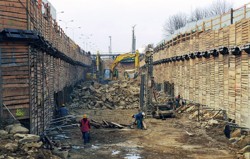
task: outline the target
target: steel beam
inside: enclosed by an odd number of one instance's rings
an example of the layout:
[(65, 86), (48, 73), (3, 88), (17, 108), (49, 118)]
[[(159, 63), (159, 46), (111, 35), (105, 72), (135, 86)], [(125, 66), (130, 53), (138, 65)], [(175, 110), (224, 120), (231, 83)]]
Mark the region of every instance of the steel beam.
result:
[(141, 74), (141, 78), (140, 93), (140, 106), (141, 110), (144, 110), (144, 106), (143, 108), (144, 104), (145, 100), (144, 102), (145, 92), (145, 74), (143, 74), (142, 76)]
[(2, 77), (2, 56), (1, 47), (0, 50), (0, 127), (2, 125), (3, 119), (3, 107), (2, 94), (3, 90), (2, 89), (2, 82), (3, 84)]

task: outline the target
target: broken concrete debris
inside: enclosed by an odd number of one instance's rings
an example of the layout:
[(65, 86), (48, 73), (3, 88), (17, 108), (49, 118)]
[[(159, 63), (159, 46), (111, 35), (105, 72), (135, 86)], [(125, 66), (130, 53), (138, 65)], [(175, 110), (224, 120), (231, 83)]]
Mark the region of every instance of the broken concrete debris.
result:
[(211, 126), (215, 126), (219, 124), (219, 122), (218, 121), (214, 119), (210, 119), (208, 122), (208, 125)]
[(5, 127), (5, 130), (0, 130), (0, 158), (15, 159), (19, 158), (22, 159), (22, 158), (37, 159), (37, 158), (44, 159), (50, 158), (53, 159), (58, 159), (60, 158), (55, 155), (53, 155), (51, 151), (42, 148), (43, 142), (40, 141), (40, 136), (35, 135), (31, 134), (28, 134), (28, 129), (24, 127), (20, 124), (12, 124), (14, 125), (9, 125)]
[(8, 144), (4, 145), (4, 148), (9, 151), (11, 152), (15, 152), (17, 150), (18, 146), (18, 144), (16, 143), (6, 143)]
[(38, 142), (40, 139), (40, 137), (36, 135), (30, 134), (16, 134), (15, 133), (14, 138), (18, 140), (19, 143), (23, 144), (23, 143)]
[(5, 129), (8, 133), (13, 134), (20, 133), (21, 134), (25, 134), (29, 132), (29, 130), (27, 128), (23, 127), (22, 127), (20, 123), (16, 123), (16, 124), (9, 125), (5, 127)]
[(8, 133), (8, 132), (4, 130), (0, 130), (0, 136), (7, 135)]
[(250, 152), (250, 145), (248, 145), (246, 146), (239, 151), (239, 153), (244, 153), (242, 154), (249, 152)]
[[(182, 106), (178, 111), (178, 113), (188, 113), (189, 115), (189, 119), (199, 121), (197, 120), (199, 117), (199, 120), (201, 127), (206, 128), (206, 130), (207, 134), (212, 133), (212, 135), (215, 130), (216, 132), (220, 131), (221, 137), (219, 138), (225, 138), (224, 134), (223, 133), (223, 129), (227, 123), (225, 119), (221, 120), (224, 118), (222, 111), (223, 113), (223, 111), (205, 108), (199, 110), (199, 109), (196, 105), (192, 104), (188, 104), (187, 106)], [(231, 137), (228, 141), (230, 142), (232, 146), (240, 150), (238, 152), (238, 157), (244, 159), (248, 159), (250, 156), (249, 157), (250, 151), (250, 131), (249, 129), (243, 131), (241, 128), (236, 128), (231, 133)], [(194, 133), (190, 133), (186, 131), (186, 132), (190, 137)]]
[(244, 153), (244, 159), (250, 159), (250, 152), (246, 152), (248, 153)]
[[(71, 95), (72, 103), (67, 107), (74, 109), (74, 108), (93, 109), (138, 109), (139, 107), (139, 97), (140, 91), (139, 82), (135, 80), (131, 81), (121, 80), (117, 81), (113, 81), (108, 84), (102, 85), (104, 84), (100, 84), (97, 82), (93, 82), (91, 85), (91, 82), (86, 82), (82, 83), (75, 87), (74, 91)], [(166, 103), (167, 99), (167, 98), (164, 92), (157, 92), (156, 97), (157, 98), (157, 102), (162, 103)]]
[(139, 88), (137, 83), (133, 81), (115, 81), (109, 84), (103, 85), (102, 85), (96, 82), (94, 82), (94, 86), (87, 82), (81, 84), (76, 87), (71, 96), (71, 97), (73, 101), (70, 105), (71, 108), (77, 107), (91, 109), (102, 108), (114, 109), (119, 108), (124, 109), (139, 108)]

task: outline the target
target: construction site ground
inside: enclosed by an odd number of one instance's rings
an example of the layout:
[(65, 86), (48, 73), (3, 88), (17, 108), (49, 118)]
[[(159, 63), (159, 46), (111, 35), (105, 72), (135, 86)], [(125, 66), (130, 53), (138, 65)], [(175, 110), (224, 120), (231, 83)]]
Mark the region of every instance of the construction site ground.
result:
[[(138, 159), (140, 158), (153, 159), (231, 159), (236, 158), (236, 151), (231, 147), (227, 138), (223, 136), (223, 130), (222, 132), (218, 129), (209, 130), (201, 129), (199, 122), (189, 120), (187, 115), (183, 114), (176, 118), (168, 118), (165, 120), (159, 120), (151, 118), (146, 119), (147, 130), (132, 129), (128, 128), (120, 129), (103, 128), (97, 129), (92, 127), (90, 132), (91, 136), (91, 143), (84, 147), (80, 131), (78, 127), (76, 127), (64, 130), (69, 138), (62, 141), (63, 143), (71, 145), (74, 148), (69, 151), (69, 158), (76, 159), (82, 158), (83, 159), (104, 159), (117, 158)], [(137, 109), (129, 110), (94, 110), (74, 109), (71, 113), (76, 115), (80, 119), (83, 113), (89, 114), (89, 118), (99, 121), (103, 120), (112, 121), (123, 124), (129, 124), (133, 122), (131, 115), (137, 113)]]

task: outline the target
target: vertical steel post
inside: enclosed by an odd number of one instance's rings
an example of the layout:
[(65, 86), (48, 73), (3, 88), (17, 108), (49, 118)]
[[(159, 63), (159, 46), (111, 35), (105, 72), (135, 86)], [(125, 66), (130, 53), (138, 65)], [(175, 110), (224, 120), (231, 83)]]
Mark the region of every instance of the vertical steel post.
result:
[(3, 89), (2, 88), (2, 56), (1, 47), (0, 49), (0, 127), (2, 125), (3, 119), (3, 108), (2, 93)]
[[(100, 81), (100, 61), (101, 61), (99, 52), (98, 50), (96, 57), (96, 77), (97, 81)], [(94, 66), (93, 65), (93, 67), (94, 67)]]
[[(46, 101), (44, 93), (45, 93), (45, 85), (44, 87), (46, 78), (45, 74), (46, 76), (45, 69), (45, 57), (46, 59), (44, 52), (41, 52), (41, 61), (42, 63), (41, 68), (42, 66), (41, 71), (41, 95), (42, 93), (41, 105), (43, 117), (42, 118), (42, 131), (45, 131), (46, 123), (48, 115), (49, 114), (45, 114), (46, 105), (47, 106), (49, 106), (44, 104), (46, 104), (45, 101)], [(42, 132), (38, 132), (39, 134)]]
[(246, 18), (246, 13), (247, 15), (246, 11), (247, 13), (247, 7), (245, 3), (244, 8), (244, 18)]
[(145, 74), (144, 74), (140, 76), (142, 77), (141, 78), (140, 93), (140, 106), (141, 110), (145, 111), (144, 108), (144, 102), (145, 90), (145, 86), (144, 88), (145, 84)]
[(233, 8), (231, 8), (231, 24), (233, 24), (233, 14), (234, 12)]
[(136, 44), (135, 31), (134, 32), (136, 25), (132, 26), (132, 51), (130, 52), (135, 53), (136, 48)]
[(26, 0), (26, 4), (27, 8), (24, 9), (26, 9), (27, 23), (27, 30), (30, 30), (30, 18), (29, 13), (30, 7), (29, 9), (30, 3), (29, 2), (31, 1), (27, 0)]
[(153, 73), (153, 52), (149, 50), (151, 49), (149, 48), (147, 49), (149, 49), (146, 53), (145, 61), (146, 65), (146, 106), (145, 110), (146, 110), (148, 116), (151, 116), (152, 114), (153, 107), (152, 98), (153, 90), (152, 83), (153, 85), (152, 81)]
[(32, 110), (33, 106), (32, 99), (33, 95), (32, 97), (32, 84), (33, 80), (32, 82), (31, 69), (31, 46), (29, 46), (28, 49), (28, 61), (29, 77), (29, 122), (30, 128), (29, 130), (31, 134), (33, 129), (32, 118)]

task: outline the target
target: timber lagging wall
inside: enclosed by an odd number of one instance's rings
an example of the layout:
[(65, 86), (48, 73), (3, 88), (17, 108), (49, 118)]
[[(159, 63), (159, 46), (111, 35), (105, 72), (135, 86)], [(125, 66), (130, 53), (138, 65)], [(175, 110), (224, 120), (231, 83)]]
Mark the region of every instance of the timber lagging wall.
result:
[[(15, 117), (19, 119), (30, 119), (30, 129), (31, 133), (39, 134), (45, 130), (52, 118), (55, 110), (55, 94), (75, 84), (79, 81), (84, 79), (87, 67), (91, 65), (91, 59), (89, 55), (79, 48), (70, 38), (65, 35), (63, 31), (51, 17), (49, 7), (45, 4), (40, 4), (35, 0), (0, 0), (0, 41), (2, 80), (2, 95), (0, 99), (0, 104), (5, 104)], [(0, 116), (3, 119), (8, 119), (12, 117), (5, 107), (0, 107), (4, 111)], [(42, 14), (42, 8), (46, 11)], [(60, 105), (65, 100), (62, 99)], [(27, 30), (32, 30), (31, 32)]]
[[(232, 24), (222, 28), (220, 23), (220, 27), (216, 29), (204, 22), (202, 26), (196, 26), (196, 28), (188, 33), (178, 35), (174, 38), (159, 45), (155, 48), (154, 59), (154, 75), (157, 83), (164, 83), (168, 82), (174, 85), (174, 92), (176, 97), (179, 93), (183, 98), (214, 108), (220, 108), (227, 111), (228, 117), (232, 119), (241, 126), (250, 127), (250, 53), (249, 49), (250, 37), (250, 29), (249, 8), (245, 6), (239, 9), (242, 14), (234, 14), (234, 16), (242, 16), (241, 20), (238, 20)], [(224, 52), (220, 48), (224, 48), (229, 50)], [(143, 60), (141, 63), (141, 67), (145, 66)]]

